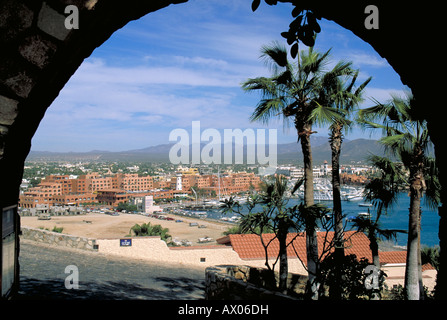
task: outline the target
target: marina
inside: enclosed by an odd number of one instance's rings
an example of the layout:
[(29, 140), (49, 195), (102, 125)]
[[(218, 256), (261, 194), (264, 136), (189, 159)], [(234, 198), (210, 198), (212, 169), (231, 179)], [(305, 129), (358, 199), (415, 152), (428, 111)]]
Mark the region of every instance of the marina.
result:
[[(382, 214), (380, 218), (380, 224), (382, 229), (389, 229), (408, 230), (408, 218), (410, 199), (406, 193), (403, 192), (399, 194), (397, 202), (388, 212)], [(437, 210), (429, 207), (423, 199), (422, 204), (421, 235), (421, 244), (428, 246), (439, 245), (438, 233), (439, 225), (439, 216)], [(177, 209), (170, 208), (168, 212), (180, 215), (194, 217), (207, 220), (219, 221), (223, 223), (237, 223), (241, 218), (235, 213), (229, 213), (225, 214), (222, 209), (218, 206), (211, 207), (201, 211), (187, 210), (188, 206), (183, 206), (183, 209), (175, 208)], [(346, 226), (346, 230), (352, 230), (353, 226), (351, 220), (356, 217), (361, 217), (375, 219), (375, 209), (372, 204), (366, 203), (363, 197), (357, 201), (344, 199), (342, 202), (342, 210)], [(395, 245), (406, 246), (407, 242), (407, 234), (398, 232)], [(293, 206), (298, 204), (303, 201), (298, 197), (289, 198), (287, 206)], [(332, 198), (329, 200), (319, 198), (322, 204), (326, 205), (328, 208), (332, 208)], [(244, 214), (248, 213), (247, 207), (243, 204), (240, 211)], [(254, 208), (253, 213), (262, 208), (260, 206)]]
[[(333, 196), (332, 185), (328, 178), (314, 178), (314, 200), (318, 202), (321, 201), (333, 201)], [(349, 186), (342, 186), (340, 192), (342, 201), (364, 201), (363, 188), (359, 187)], [(301, 186), (298, 190), (297, 194), (299, 199), (304, 199), (304, 186)], [(291, 181), (289, 184), (293, 186), (296, 181)]]

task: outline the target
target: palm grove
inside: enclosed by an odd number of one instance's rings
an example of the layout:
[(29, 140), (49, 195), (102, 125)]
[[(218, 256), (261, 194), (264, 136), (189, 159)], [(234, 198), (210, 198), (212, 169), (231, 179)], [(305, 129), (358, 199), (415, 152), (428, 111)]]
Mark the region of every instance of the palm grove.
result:
[[(380, 267), (377, 242), (379, 237), (391, 237), (400, 230), (382, 230), (379, 226), (380, 215), (393, 205), (399, 191), (404, 187), (409, 190), (410, 200), (407, 254), (404, 294), (405, 298), (413, 300), (423, 298), (420, 239), (421, 198), (425, 195), (434, 207), (438, 204), (440, 186), (436, 178), (435, 162), (426, 154), (431, 145), (425, 121), (419, 119), (412, 109), (412, 98), (410, 94), (405, 97), (394, 97), (386, 104), (377, 103), (373, 106), (365, 109), (359, 109), (363, 91), (372, 78), (357, 84), (359, 70), (354, 70), (351, 62), (340, 61), (334, 65), (330, 60), (330, 51), (319, 53), (310, 46), (308, 50), (292, 50), (293, 62), (289, 58), (286, 48), (275, 42), (271, 46), (263, 46), (261, 57), (271, 69), (271, 76), (248, 79), (241, 86), (248, 92), (258, 92), (262, 96), (251, 117), (251, 121), (260, 121), (267, 124), (271, 118), (281, 117), (287, 124), (293, 123), (303, 155), (304, 176), (293, 188), (292, 193), (304, 185), (304, 201), (298, 206), (288, 207), (285, 195), (286, 182), (280, 177), (276, 177), (276, 181), (267, 185), (264, 192), (248, 201), (249, 214), (242, 214), (237, 203), (229, 202), (226, 207), (241, 214), (242, 231), (258, 233), (265, 248), (272, 242), (264, 243), (262, 233), (273, 232), (279, 243), (279, 282), (277, 289), (285, 292), (287, 275), (287, 245), (286, 236), (291, 230), (305, 231), (308, 279), (305, 296), (310, 299), (319, 299), (328, 283), (327, 261), (332, 261), (329, 297), (334, 299), (353, 298), (346, 290), (346, 264), (353, 257), (346, 257), (344, 252), (345, 240), (343, 222), (343, 214), (340, 189), (339, 162), (344, 133), (356, 123), (365, 128), (383, 131), (383, 137), (379, 140), (389, 152), (389, 158), (374, 156), (369, 161), (378, 168), (380, 175), (365, 186), (365, 196), (375, 206), (376, 220), (357, 218), (355, 224), (359, 231), (365, 232), (370, 240), (374, 266)], [(311, 138), (314, 126), (329, 126), (329, 142), (331, 147), (333, 202), (331, 220), (328, 225), (328, 209), (314, 203)], [(318, 248), (317, 228), (323, 226), (334, 230), (334, 238), (327, 248)], [(378, 299), (381, 295), (373, 289), (369, 298)], [(256, 204), (261, 205), (262, 210), (256, 209)], [(266, 258), (266, 266), (271, 269)], [(320, 252), (328, 253), (324, 257)]]

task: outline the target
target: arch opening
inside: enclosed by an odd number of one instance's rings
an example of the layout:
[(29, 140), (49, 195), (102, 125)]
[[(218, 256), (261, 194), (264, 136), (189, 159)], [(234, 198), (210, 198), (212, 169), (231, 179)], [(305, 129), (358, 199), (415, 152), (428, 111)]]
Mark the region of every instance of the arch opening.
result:
[[(19, 16), (9, 20), (21, 26), (23, 30), (18, 29), (15, 36), (3, 26), (4, 35), (1, 39), (6, 43), (8, 50), (3, 54), (8, 66), (1, 69), (4, 79), (1, 84), (2, 104), (12, 110), (7, 123), (2, 122), (2, 130), (3, 156), (1, 160), (2, 177), (4, 181), (9, 181), (9, 186), (2, 186), (2, 207), (6, 207), (16, 202), (25, 159), (31, 147), (31, 139), (35, 132), (48, 107), (57, 96), (62, 88), (86, 58), (111, 35), (129, 22), (142, 16), (151, 11), (155, 11), (169, 4), (182, 1), (160, 1), (150, 7), (133, 1), (124, 12), (113, 0), (106, 4), (98, 2), (92, 11), (87, 5), (81, 13), (89, 28), (76, 30), (64, 35), (51, 31), (50, 27), (43, 27), (44, 23), (52, 24), (55, 18), (60, 18), (64, 1), (50, 1), (34, 4), (7, 1), (5, 7), (9, 9), (4, 15), (14, 16), (11, 12), (20, 12)], [(319, 5), (308, 5), (323, 12), (323, 16), (335, 21), (353, 31), (362, 38), (366, 38), (381, 55), (386, 57), (414, 92), (416, 87), (414, 80), (408, 72), (404, 63), (396, 62), (397, 52), (391, 54), (389, 49), (384, 49), (377, 36), (364, 36), (366, 31), (354, 26), (359, 18), (346, 19), (338, 15), (340, 10), (336, 8), (323, 8)], [(41, 59), (26, 54), (27, 50), (37, 41), (45, 54)], [(219, 59), (206, 58), (198, 63), (219, 63)], [(94, 62), (87, 61), (87, 66), (95, 68)], [(217, 99), (209, 99), (207, 103), (216, 103)], [(43, 29), (53, 33), (48, 35)], [(37, 35), (32, 34), (37, 30)], [(385, 47), (390, 43), (385, 42)], [(433, 128), (437, 123), (433, 122)], [(14, 71), (17, 76), (13, 77)]]

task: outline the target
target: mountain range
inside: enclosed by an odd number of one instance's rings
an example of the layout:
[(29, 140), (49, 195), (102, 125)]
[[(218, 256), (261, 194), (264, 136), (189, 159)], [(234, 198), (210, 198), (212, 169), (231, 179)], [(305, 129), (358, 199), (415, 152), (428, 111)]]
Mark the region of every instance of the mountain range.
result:
[[(148, 162), (169, 162), (169, 152), (175, 144), (161, 144), (155, 146), (139, 149), (116, 152), (96, 150), (85, 152), (60, 152), (38, 151), (31, 151), (26, 159), (29, 161), (85, 161), (89, 160), (104, 161)], [(348, 164), (354, 162), (365, 162), (368, 156), (371, 154), (383, 155), (383, 148), (376, 140), (364, 139), (347, 140), (347, 139), (343, 141), (340, 159), (342, 164)], [(277, 160), (279, 164), (286, 163), (302, 163), (301, 144), (294, 142), (293, 143), (277, 144)], [(311, 142), (313, 159), (315, 164), (320, 164), (326, 161), (330, 162), (331, 158), (331, 152), (329, 143), (327, 137), (319, 136), (312, 136)], [(243, 145), (243, 156), (246, 160), (247, 146)], [(234, 156), (235, 147), (234, 143), (232, 147)], [(222, 155), (224, 149), (222, 145), (221, 151)], [(266, 153), (268, 156), (268, 147)], [(201, 148), (206, 145), (202, 144)]]

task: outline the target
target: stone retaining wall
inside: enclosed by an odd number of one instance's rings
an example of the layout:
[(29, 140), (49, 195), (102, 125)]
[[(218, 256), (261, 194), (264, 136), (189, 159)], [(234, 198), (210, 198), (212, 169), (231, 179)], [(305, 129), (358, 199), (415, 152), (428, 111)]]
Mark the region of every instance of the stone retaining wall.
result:
[(82, 237), (71, 235), (63, 234), (46, 230), (34, 228), (25, 227), (21, 227), (21, 238), (53, 245), (73, 248), (91, 251), (97, 251), (97, 246), (96, 239)]
[[(304, 291), (307, 279), (306, 276), (290, 273), (287, 280), (288, 296), (272, 289), (270, 273), (265, 269), (246, 266), (223, 265), (206, 268), (205, 275), (205, 298), (209, 300), (257, 300), (261, 299), (270, 300), (293, 300), (298, 299)], [(278, 273), (275, 273), (277, 282), (278, 277)]]

